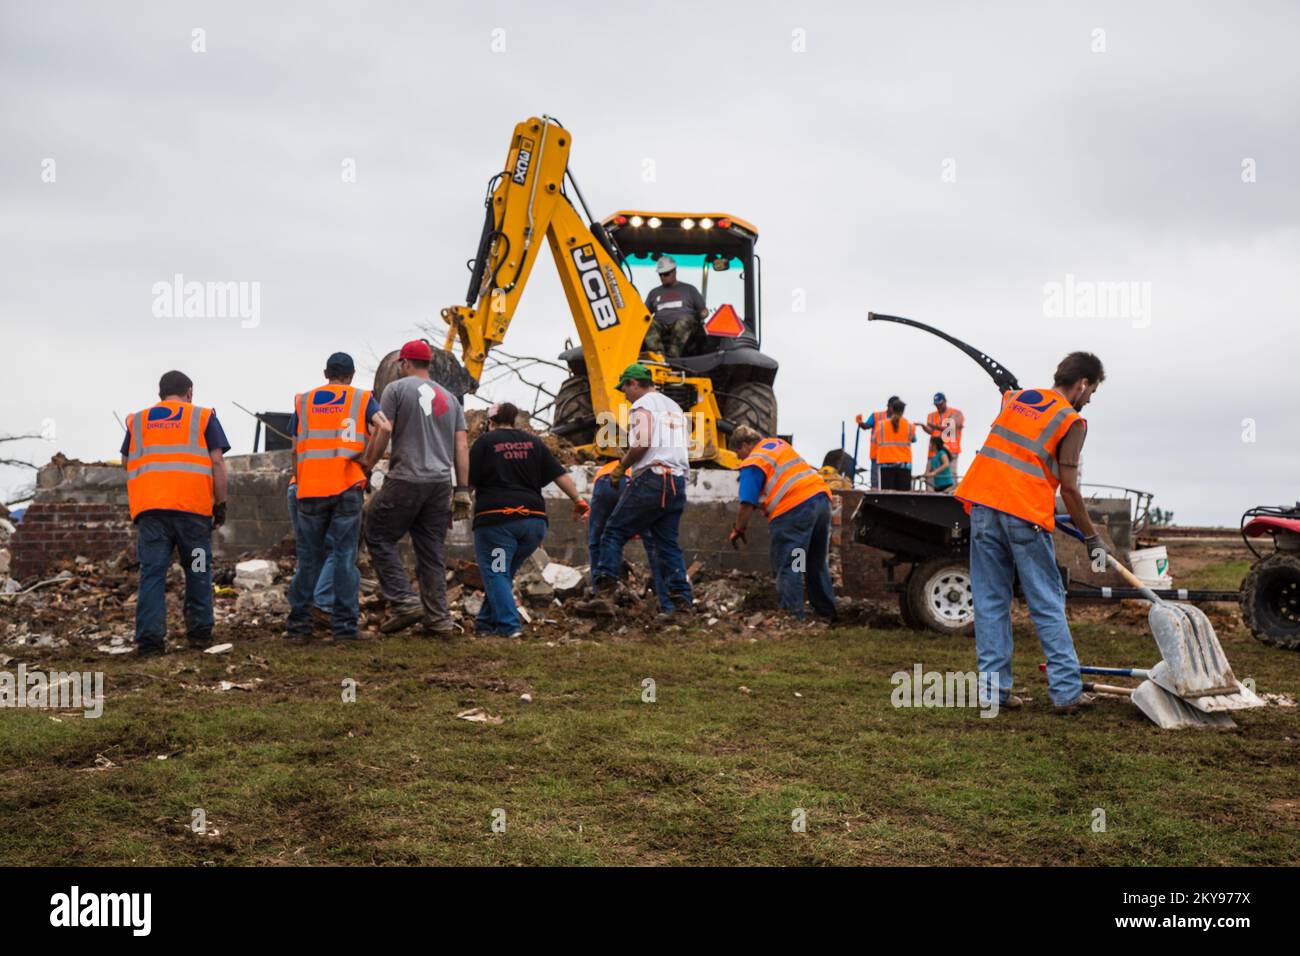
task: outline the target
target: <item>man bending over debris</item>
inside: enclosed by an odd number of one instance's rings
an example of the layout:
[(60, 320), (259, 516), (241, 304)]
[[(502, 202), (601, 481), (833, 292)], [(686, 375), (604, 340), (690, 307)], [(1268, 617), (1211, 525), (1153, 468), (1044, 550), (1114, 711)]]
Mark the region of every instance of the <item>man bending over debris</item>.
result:
[[(588, 533), (589, 562), (593, 579), (602, 535), (609, 518), (619, 501), (625, 480), (619, 458), (600, 466), (594, 477), (591, 494)], [(658, 563), (650, 535), (639, 535), (645, 550), (649, 572), (656, 595), (660, 592)], [(627, 565), (625, 561), (623, 567), (626, 573)]]
[[(391, 432), (379, 430), (374, 460), (381, 457), (391, 437), (392, 453), (388, 471), (367, 515), (366, 540), (382, 594), (389, 603), (389, 610), (379, 629), (386, 634), (400, 631), (425, 618), (425, 629), (449, 637), (454, 627), (447, 607), (445, 571), (445, 539), (453, 520), (468, 519), (472, 502), (468, 486), (468, 444), (464, 412), (457, 398), (429, 377), (432, 353), (429, 343), (417, 339), (403, 345), (398, 359), (402, 378), (386, 386), (381, 397), (381, 411), (391, 424)], [(421, 598), (416, 599), (396, 545), (409, 531), (414, 551)]]
[(729, 445), (742, 460), (739, 481), (740, 506), (729, 540), (733, 547), (744, 541), (748, 523), (755, 509), (761, 507), (769, 522), (770, 558), (781, 608), (803, 619), (806, 594), (816, 613), (835, 621), (836, 609), (828, 563), (831, 528), (831, 493), (825, 480), (785, 440), (765, 437), (753, 428), (741, 424), (731, 434)]
[(211, 532), (224, 523), (226, 514), (227, 474), (223, 454), (230, 448), (214, 410), (193, 405), (193, 382), (180, 371), (168, 371), (159, 382), (159, 404), (128, 416), (121, 452), (126, 471), (129, 509), (137, 528), (137, 553), (140, 564), (135, 637), (140, 657), (166, 653), (166, 576), (173, 553), (178, 551), (185, 577), (184, 617), (189, 645), (202, 648), (211, 644), (213, 626)]
[(587, 609), (594, 610), (619, 587), (625, 543), (634, 535), (649, 536), (658, 561), (657, 592), (663, 617), (694, 607), (694, 598), (677, 535), (686, 503), (686, 478), (689, 471), (688, 445), (689, 429), (685, 414), (677, 403), (657, 390), (647, 367), (634, 363), (625, 369), (617, 386), (631, 404), (628, 442), (630, 447), (609, 477), (628, 475), (630, 481), (605, 525), (593, 574), (594, 601), (587, 604)]
[(328, 550), (332, 580), (331, 630), (335, 641), (357, 638), (360, 576), (357, 566), (357, 548), (366, 480), (377, 458), (378, 435), (388, 424), (371, 393), (351, 386), (356, 367), (350, 355), (340, 352), (329, 356), (324, 372), (327, 384), (296, 395), (289, 430), (295, 437), (294, 504), (294, 528), (297, 564), (289, 592), (290, 612), (286, 629), (290, 637), (307, 637), (311, 634), (313, 600)]
[(988, 675), (997, 674), (1002, 708), (1017, 709), (1023, 702), (1011, 692), (1013, 646), (1010, 611), (1016, 574), (1046, 658), (1050, 695), (1058, 713), (1070, 714), (1093, 705), (1094, 697), (1083, 692), (1077, 656), (1065, 615), (1065, 595), (1054, 554), (1055, 498), (1058, 490), (1076, 526), (1085, 536), (1089, 555), (1108, 552), (1090, 519), (1077, 483), (1080, 454), (1086, 435), (1086, 422), (1079, 414), (1104, 378), (1102, 362), (1092, 353), (1072, 352), (1057, 367), (1052, 388), (1009, 391), (1003, 396), (1003, 408), (955, 493), (970, 513), (970, 557), (981, 702), (989, 699)]
[(537, 436), (514, 427), (520, 412), (513, 403), (494, 404), (487, 415), (490, 429), (477, 439), (469, 453), (469, 479), (476, 492), (473, 532), (476, 557), (484, 583), (484, 601), (475, 623), (476, 633), (522, 636), (521, 620), (513, 596), (512, 582), (519, 568), (540, 545), (548, 527), (542, 488), (553, 482), (574, 502), (574, 519), (584, 519), (590, 510), (563, 466)]

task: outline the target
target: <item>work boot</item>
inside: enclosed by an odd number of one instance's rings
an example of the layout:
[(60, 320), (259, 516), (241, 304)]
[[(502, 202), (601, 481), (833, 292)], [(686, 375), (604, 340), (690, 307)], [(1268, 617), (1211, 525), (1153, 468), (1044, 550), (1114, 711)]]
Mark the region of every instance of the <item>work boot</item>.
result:
[(382, 633), (394, 633), (405, 629), (421, 621), (424, 615), (424, 609), (422, 603), (416, 602), (406, 605), (400, 605), (389, 609), (379, 628)]
[(1055, 713), (1062, 715), (1072, 715), (1093, 707), (1095, 703), (1095, 698), (1092, 694), (1086, 693), (1082, 693), (1075, 701), (1067, 704), (1055, 706), (1054, 709)]
[(314, 626), (323, 628), (328, 630), (332, 625), (332, 615), (331, 611), (319, 607), (313, 606), (311, 612), (311, 619)]
[(193, 649), (201, 650), (205, 649), (213, 643), (211, 631), (206, 633), (188, 634), (186, 638), (188, 646)]
[(1001, 699), (999, 703), (999, 709), (1006, 710), (1020, 710), (1023, 706), (1023, 699), (1014, 694), (1010, 694), (1005, 698)]
[(137, 657), (144, 658), (166, 655), (166, 649), (165, 644), (138, 644), (135, 652)]

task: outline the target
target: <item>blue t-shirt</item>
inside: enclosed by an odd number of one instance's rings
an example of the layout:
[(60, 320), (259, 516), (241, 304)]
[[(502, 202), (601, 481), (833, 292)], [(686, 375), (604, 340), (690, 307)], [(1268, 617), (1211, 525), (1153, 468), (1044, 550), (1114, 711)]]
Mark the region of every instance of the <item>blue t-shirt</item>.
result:
[(761, 468), (755, 465), (749, 465), (741, 468), (739, 478), (739, 498), (741, 503), (745, 504), (758, 505), (760, 501), (760, 496), (765, 482), (766, 476)]
[[(208, 450), (220, 449), (224, 453), (230, 450), (230, 446), (214, 409), (209, 417), (204, 434), (205, 443)], [(121, 456), (125, 460), (129, 453), (131, 442), (131, 430), (127, 429), (120, 451)]]

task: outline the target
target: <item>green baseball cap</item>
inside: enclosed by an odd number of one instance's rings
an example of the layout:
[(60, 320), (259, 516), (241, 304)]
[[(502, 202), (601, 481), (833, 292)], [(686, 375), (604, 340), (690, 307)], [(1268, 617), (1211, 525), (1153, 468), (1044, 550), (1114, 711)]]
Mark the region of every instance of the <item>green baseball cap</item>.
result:
[(617, 387), (621, 388), (627, 381), (639, 381), (647, 383), (652, 383), (653, 379), (652, 375), (648, 368), (643, 365), (637, 363), (633, 363), (624, 370), (620, 377)]

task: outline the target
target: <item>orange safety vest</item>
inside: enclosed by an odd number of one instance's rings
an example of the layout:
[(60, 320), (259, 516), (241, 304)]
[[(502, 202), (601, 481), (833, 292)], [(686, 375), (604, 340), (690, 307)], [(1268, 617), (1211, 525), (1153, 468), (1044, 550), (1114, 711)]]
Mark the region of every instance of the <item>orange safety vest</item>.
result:
[(781, 439), (771, 438), (758, 443), (747, 458), (742, 461), (740, 467), (757, 466), (766, 477), (760, 494), (760, 502), (768, 519), (773, 519), (818, 494), (830, 495), (829, 487), (821, 475), (797, 454), (791, 445)]
[(143, 512), (157, 509), (181, 511), (209, 517), (213, 514), (213, 464), (203, 436), (213, 411), (186, 402), (166, 401), (128, 416), (127, 428), (131, 436), (126, 465), (129, 510), (133, 521)]
[(887, 418), (878, 418), (873, 429), (875, 433), (876, 461), (880, 464), (912, 463), (912, 442), (914, 426), (904, 417), (900, 417), (898, 427), (894, 428), (892, 422)]
[[(943, 437), (943, 430), (948, 420), (956, 418), (960, 412), (949, 405), (942, 414), (937, 411), (930, 412), (927, 416), (927, 425), (939, 429), (939, 437)], [(953, 455), (959, 454), (961, 449), (960, 442), (961, 429), (955, 423), (952, 430), (952, 436), (951, 440), (944, 438), (944, 447)]]
[(887, 417), (887, 410), (873, 413), (873, 426), (870, 430), (869, 434), (870, 438), (869, 447), (869, 458), (874, 461), (877, 459), (877, 430), (882, 420)]
[(954, 494), (965, 503), (968, 513), (971, 504), (977, 503), (1020, 518), (1050, 531), (1055, 527), (1055, 495), (1060, 483), (1056, 452), (1060, 442), (1071, 426), (1082, 418), (1058, 392), (1048, 389), (1030, 389), (1006, 393), (1003, 409), (994, 422), (984, 446), (979, 450)]
[(365, 448), (368, 429), (363, 415), (366, 391), (349, 385), (327, 384), (295, 396), (297, 423), (295, 438), (295, 479), (298, 499), (335, 496), (365, 481), (365, 475), (356, 460)]

